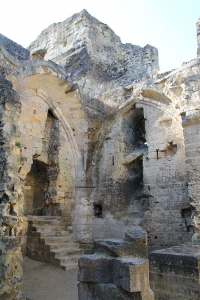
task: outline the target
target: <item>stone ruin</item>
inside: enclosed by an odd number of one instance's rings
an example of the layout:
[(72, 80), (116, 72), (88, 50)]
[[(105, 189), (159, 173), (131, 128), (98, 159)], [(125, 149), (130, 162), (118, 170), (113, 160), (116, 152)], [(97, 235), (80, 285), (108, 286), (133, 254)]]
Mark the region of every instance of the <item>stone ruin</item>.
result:
[(0, 35), (0, 198), (0, 296), (1, 300), (26, 299), (22, 294), (22, 260), (25, 255), (33, 259), (48, 262), (67, 270), (77, 267), (78, 258), (79, 300), (173, 299), (190, 300), (200, 299), (200, 198), (200, 18), (197, 23), (197, 57), (177, 69), (159, 75), (158, 50), (148, 44), (144, 48), (134, 45), (121, 43), (120, 38), (106, 25), (100, 22), (84, 10), (61, 23), (53, 24), (42, 32), (27, 50), (4, 36)]

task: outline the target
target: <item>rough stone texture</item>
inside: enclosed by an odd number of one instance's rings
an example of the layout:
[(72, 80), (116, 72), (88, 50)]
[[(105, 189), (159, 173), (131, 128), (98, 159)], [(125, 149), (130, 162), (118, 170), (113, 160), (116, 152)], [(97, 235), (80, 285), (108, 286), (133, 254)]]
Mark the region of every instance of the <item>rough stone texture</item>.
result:
[(150, 274), (151, 286), (155, 294), (155, 299), (180, 299), (187, 300), (194, 299), (199, 299), (200, 295), (199, 284), (199, 270), (200, 250), (200, 246), (188, 244), (184, 244), (184, 245), (172, 247), (168, 249), (160, 250), (155, 251), (150, 253), (149, 260), (150, 258)]
[(26, 49), (16, 43), (8, 38), (1, 34), (0, 35), (0, 44), (14, 57), (15, 57), (20, 60), (28, 60), (30, 58), (30, 54), (29, 50)]
[(113, 266), (113, 272), (114, 276), (113, 281), (117, 286), (120, 286), (125, 290), (129, 292), (138, 292), (149, 288), (149, 277), (148, 279), (149, 267), (148, 262), (146, 259), (134, 258), (125, 258), (117, 260), (114, 261)]
[(100, 284), (82, 283), (82, 282), (78, 284), (79, 298), (79, 300), (86, 300), (84, 299), (91, 300), (95, 299), (98, 300), (108, 300), (112, 299), (119, 300), (132, 300), (130, 299), (137, 300), (142, 300), (142, 297), (140, 292), (136, 293), (130, 293), (123, 290), (113, 284)]
[[(148, 45), (143, 48), (129, 44), (122, 45), (120, 39), (106, 24), (101, 23), (93, 17), (85, 10), (80, 13), (75, 15), (61, 23), (53, 24), (42, 32), (36, 40), (29, 47), (32, 56), (39, 51), (46, 51), (44, 59), (49, 59), (65, 67), (67, 71), (68, 77), (72, 78), (79, 81), (80, 76), (87, 74), (91, 75), (95, 81), (98, 81), (98, 90), (95, 88), (99, 94), (99, 82), (102, 85), (110, 82), (111, 86), (117, 83), (118, 85), (130, 83), (135, 79), (142, 76), (146, 76), (157, 72), (158, 68), (158, 56), (157, 49)], [(88, 88), (92, 89), (95, 93), (94, 87), (89, 84)]]
[[(131, 231), (127, 234), (130, 241), (116, 240), (101, 240), (95, 241), (95, 253), (91, 255), (85, 255), (80, 258), (78, 263), (79, 267), (78, 278), (80, 282), (78, 286), (79, 290), (79, 300), (86, 299), (103, 299), (110, 299), (113, 297), (120, 300), (125, 299), (142, 299), (154, 300), (154, 295), (149, 286), (149, 263), (147, 258), (143, 257), (145, 251), (144, 250), (144, 246), (147, 250), (147, 245), (144, 230), (141, 229), (140, 234), (138, 229), (137, 235), (131, 232)], [(133, 252), (136, 248), (138, 252)]]
[(85, 255), (79, 259), (79, 267), (78, 280), (82, 282), (86, 282), (107, 283), (112, 283), (113, 279), (112, 277), (113, 275), (113, 260), (111, 257), (107, 257), (104, 255), (99, 255), (101, 254), (97, 255)]
[(22, 283), (22, 255), (20, 245), (20, 239), (21, 231), (23, 226), (21, 220), (20, 215), (22, 215), (22, 203), (20, 200), (20, 181), (17, 175), (18, 167), (21, 158), (19, 146), (16, 144), (19, 137), (19, 132), (16, 126), (20, 114), (21, 106), (18, 95), (16, 93), (12, 88), (12, 83), (6, 80), (2, 69), (0, 69), (0, 143), (1, 147), (0, 162), (0, 174), (1, 178), (0, 191), (0, 267), (0, 275), (1, 299), (9, 300), (16, 299), (22, 299), (21, 291)]
[[(20, 245), (24, 255), (26, 253), (28, 224), (26, 215), (33, 214), (60, 217), (63, 228), (73, 233), (75, 241), (81, 243), (81, 248), (91, 252), (93, 240), (100, 240), (95, 243), (103, 252), (112, 257), (137, 256), (138, 252), (144, 259), (147, 253), (145, 232), (141, 233), (141, 227), (148, 233), (148, 251), (175, 246), (192, 241), (194, 245), (200, 243), (199, 166), (199, 127), (200, 69), (199, 42), (199, 19), (197, 25), (198, 57), (169, 72), (158, 74), (158, 57), (156, 48), (148, 45), (143, 48), (129, 44), (124, 45), (109, 27), (95, 19), (84, 10), (61, 23), (51, 25), (41, 33), (37, 40), (30, 44), (31, 60), (27, 60), (27, 51), (5, 38), (0, 44), (0, 65), (7, 80), (1, 75), (0, 137), (1, 141), (0, 169), (1, 227), (2, 236), (8, 238), (20, 238)], [(103, 288), (100, 283), (96, 287), (88, 283), (81, 283), (79, 287), (91, 291)], [(4, 289), (11, 293), (12, 287), (3, 278)], [(117, 294), (112, 282), (108, 289), (111, 294)], [(148, 291), (142, 291), (141, 297), (148, 299)], [(168, 253), (162, 252), (167, 259)], [(16, 263), (20, 261), (18, 256)]]

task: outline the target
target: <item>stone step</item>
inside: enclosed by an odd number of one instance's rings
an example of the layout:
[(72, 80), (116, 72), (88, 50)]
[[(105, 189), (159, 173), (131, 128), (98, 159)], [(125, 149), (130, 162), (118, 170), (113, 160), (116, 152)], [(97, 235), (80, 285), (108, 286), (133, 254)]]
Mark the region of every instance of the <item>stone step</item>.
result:
[(64, 249), (55, 249), (50, 251), (54, 253), (55, 253), (55, 258), (61, 259), (63, 257), (73, 257), (79, 255), (79, 256), (83, 254), (84, 252), (85, 251), (75, 248), (66, 248)]
[(48, 243), (44, 242), (48, 245), (49, 245), (51, 250), (64, 249), (68, 248), (70, 249), (74, 248), (72, 249), (79, 249), (79, 245), (78, 243), (74, 243), (73, 240), (70, 242), (66, 241), (68, 242), (51, 243)]
[(78, 263), (69, 263), (67, 264), (62, 264), (60, 265), (62, 269), (64, 269), (66, 271), (77, 269), (78, 269)]
[(55, 259), (56, 259), (59, 266), (66, 271), (76, 269), (78, 268), (78, 260), (83, 253), (84, 255), (84, 250), (79, 249), (79, 243), (74, 243), (73, 234), (70, 232), (64, 230), (64, 226), (60, 225), (62, 220), (62, 217), (40, 216), (29, 216), (28, 220), (30, 225), (31, 225), (32, 233), (37, 232), (41, 239), (44, 239), (45, 245), (50, 246), (50, 252), (48, 255), (54, 254)]
[(60, 224), (60, 220), (56, 220), (58, 219), (54, 220), (40, 220), (36, 221), (36, 220), (31, 221), (33, 220), (29, 221), (31, 220), (27, 221), (33, 226), (39, 226), (43, 225), (41, 226), (48, 225), (46, 226), (51, 225), (56, 225)]
[(64, 256), (58, 257), (56, 258), (60, 260), (60, 265), (65, 265), (73, 263), (78, 263), (78, 260), (82, 254), (78, 255)]
[(34, 225), (33, 223), (32, 228), (34, 228), (35, 227), (38, 233), (39, 232), (49, 232), (56, 231), (60, 231), (64, 230), (64, 226), (58, 224), (54, 225)]
[(67, 231), (62, 230), (60, 231), (55, 231), (45, 232), (41, 232), (41, 238), (45, 238), (44, 239), (47, 237), (58, 237), (69, 236), (69, 232)]
[(36, 221), (34, 222), (42, 221), (46, 221), (50, 220), (48, 221), (53, 220), (51, 221), (56, 220), (57, 220), (61, 221), (62, 217), (52, 216), (38, 216), (28, 215), (28, 221)]
[(63, 270), (68, 271), (78, 269), (78, 263), (68, 263), (66, 264), (61, 264), (60, 266)]
[(53, 245), (56, 244), (56, 245), (60, 243), (68, 242), (70, 242), (68, 243), (73, 242), (73, 238), (72, 236), (68, 234), (69, 235), (63, 236), (51, 236), (45, 237), (45, 243), (49, 245)]

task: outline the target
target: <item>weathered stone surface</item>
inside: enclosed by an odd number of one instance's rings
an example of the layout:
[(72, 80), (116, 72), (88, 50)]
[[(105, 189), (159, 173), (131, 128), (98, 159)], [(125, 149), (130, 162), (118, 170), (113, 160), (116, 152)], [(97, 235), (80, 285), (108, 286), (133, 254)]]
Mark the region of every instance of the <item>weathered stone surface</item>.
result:
[(105, 255), (99, 254), (95, 254), (91, 255), (85, 255), (81, 257), (80, 258), (78, 263), (79, 269), (78, 276), (78, 280), (82, 282), (88, 282), (107, 283), (112, 283), (113, 279), (112, 277), (113, 275), (113, 259), (110, 257), (106, 257)]
[[(67, 68), (68, 76), (77, 80), (82, 75), (91, 74), (95, 81), (98, 75), (98, 81), (113, 81), (113, 83), (124, 84), (132, 81), (136, 78), (149, 75), (158, 71), (158, 64), (157, 49), (148, 45), (143, 48), (133, 45), (127, 44), (123, 45), (120, 40), (106, 24), (101, 23), (93, 17), (85, 10), (84, 10), (61, 23), (53, 24), (42, 32), (38, 37), (28, 48), (33, 56), (41, 49), (46, 51), (44, 59), (49, 59)], [(50, 48), (50, 40), (52, 45), (56, 45)], [(57, 35), (53, 34), (57, 31)]]
[(142, 257), (147, 257), (147, 244), (145, 243), (139, 243), (137, 240), (132, 242), (124, 240), (116, 239), (104, 239), (102, 240), (95, 240), (94, 243), (95, 241), (96, 250), (102, 252), (106, 252), (112, 256), (130, 256), (128, 255), (136, 256), (138, 255)]
[(29, 50), (28, 50), (24, 48), (20, 45), (19, 45), (13, 41), (1, 34), (0, 35), (0, 45), (3, 45), (6, 50), (13, 56), (20, 60), (28, 60), (30, 58), (30, 54)]
[(143, 244), (146, 246), (147, 246), (147, 232), (141, 228), (136, 228), (133, 230), (128, 230), (125, 234), (125, 240), (130, 242), (134, 242), (138, 243)]
[[(200, 209), (199, 200), (200, 186), (199, 167), (200, 127), (199, 102), (200, 96), (199, 19), (197, 25), (198, 58), (183, 64), (180, 68), (158, 75), (158, 57), (156, 48), (148, 45), (143, 48), (129, 44), (124, 45), (111, 29), (91, 16), (85, 10), (60, 23), (52, 25), (41, 33), (37, 40), (30, 45), (31, 60), (27, 60), (28, 51), (6, 38), (0, 35), (0, 210), (0, 230), (2, 238), (12, 238), (10, 258), (20, 246), (16, 242), (20, 236), (24, 254), (27, 244), (27, 215), (32, 214), (61, 217), (61, 222), (64, 229), (70, 228), (77, 242), (81, 242), (84, 249), (92, 249), (93, 240), (96, 240), (96, 250), (111, 256), (110, 260), (122, 258), (126, 255), (147, 258), (147, 243), (145, 231), (147, 232), (149, 251), (179, 245), (192, 240), (194, 247), (200, 243)], [(158, 267), (154, 271), (156, 297), (166, 299), (169, 293), (174, 299), (180, 294), (183, 299), (195, 299), (197, 288), (197, 274), (196, 261), (187, 255), (172, 255), (167, 252), (157, 255), (162, 263), (162, 277)], [(173, 265), (172, 272), (178, 272), (173, 279), (182, 281), (176, 290), (170, 281), (168, 264), (171, 260), (174, 264), (174, 256), (181, 265)], [(3, 278), (3, 294), (14, 298), (14, 285), (9, 285), (10, 279)], [(94, 283), (86, 288), (88, 295), (97, 297), (96, 292), (100, 287)], [(28, 248), (29, 254), (41, 259), (34, 251), (33, 243), (38, 241), (38, 236), (33, 234), (33, 240)], [(109, 295), (114, 295), (119, 287), (100, 286)], [(151, 290), (147, 288), (139, 295), (146, 300), (153, 298)], [(49, 249), (41, 243), (41, 253), (51, 261)], [(125, 263), (121, 269), (127, 274), (127, 282), (132, 269)], [(182, 288), (185, 276), (191, 285), (187, 292)], [(13, 281), (20, 295), (20, 273), (17, 281)], [(20, 253), (14, 260), (18, 268), (20, 264)], [(9, 269), (9, 278), (16, 275), (14, 271)], [(90, 266), (86, 263), (85, 267), (88, 275)], [(94, 273), (98, 264), (96, 260), (93, 269)], [(5, 253), (2, 258), (6, 260), (9, 255)], [(6, 241), (2, 240), (3, 250)], [(1, 273), (5, 275), (3, 267)], [(104, 273), (103, 262), (101, 266)], [(159, 287), (161, 281), (163, 286)]]
[[(129, 231), (126, 238), (130, 241), (116, 240), (103, 240), (95, 241), (95, 253), (92, 255), (84, 255), (79, 260), (79, 267), (78, 280), (80, 281), (79, 288), (79, 299), (97, 299), (101, 300), (114, 298), (115, 299), (145, 299), (152, 300), (154, 299), (154, 295), (149, 286), (149, 264), (148, 259), (142, 257), (145, 247), (147, 248), (146, 238), (144, 230), (138, 228), (136, 233)], [(137, 255), (132, 253), (127, 256), (130, 251), (130, 247), (134, 248), (134, 244), (138, 244), (142, 250), (137, 252)]]
[(148, 260), (143, 259), (138, 257), (139, 258), (133, 257), (122, 257), (124, 258), (115, 259), (113, 262), (113, 283), (121, 287), (125, 290), (129, 292), (139, 292), (143, 290), (145, 290), (149, 288), (149, 280), (148, 276), (149, 270), (149, 265)]
[(137, 300), (141, 300), (143, 299), (140, 292), (136, 293), (132, 293), (126, 292), (121, 289), (115, 285), (113, 284), (95, 284), (95, 285), (88, 283), (82, 283), (82, 282), (78, 284), (79, 298), (79, 300), (86, 300), (84, 299), (91, 300), (95, 299), (98, 300), (108, 300), (112, 299), (119, 300), (132, 300), (130, 299)]
[(194, 299), (199, 299), (199, 270), (200, 252), (200, 248), (198, 245), (187, 244), (179, 246), (173, 247), (167, 249), (159, 250), (151, 252), (149, 257), (150, 263), (150, 276), (151, 286), (155, 293), (155, 298), (158, 299), (162, 296), (162, 299), (167, 299), (167, 297), (171, 297), (173, 299), (175, 294), (176, 299)]

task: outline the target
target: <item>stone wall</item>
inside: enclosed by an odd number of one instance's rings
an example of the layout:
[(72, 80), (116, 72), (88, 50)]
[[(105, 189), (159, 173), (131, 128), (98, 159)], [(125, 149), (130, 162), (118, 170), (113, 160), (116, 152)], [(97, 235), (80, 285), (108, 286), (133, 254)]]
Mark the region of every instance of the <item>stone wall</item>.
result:
[(79, 82), (83, 92), (94, 96), (95, 93), (103, 92), (117, 86), (129, 84), (134, 80), (144, 76), (151, 76), (157, 73), (159, 68), (158, 63), (158, 54), (156, 48), (146, 44), (144, 48), (134, 45), (121, 43), (120, 39), (107, 25), (100, 22), (89, 14), (86, 9), (61, 23), (53, 24), (42, 32), (38, 37), (29, 47), (32, 57), (36, 57), (42, 50), (44, 53), (43, 59), (47, 60), (49, 59), (65, 67), (69, 78), (72, 78), (75, 82)]
[(200, 248), (199, 245), (183, 244), (185, 245), (178, 246), (163, 250), (158, 250), (151, 253), (149, 257), (150, 263), (150, 277), (151, 287), (155, 294), (155, 299), (163, 299), (161, 300), (174, 299), (172, 300), (179, 299), (184, 300), (199, 299), (200, 295), (199, 288), (199, 264), (200, 256), (199, 252)]
[(29, 50), (26, 49), (21, 46), (8, 38), (1, 34), (0, 35), (0, 45), (4, 45), (2, 46), (14, 57), (15, 57), (20, 60), (28, 60), (30, 58), (30, 54)]
[(1, 169), (0, 173), (1, 177), (0, 194), (0, 263), (0, 273), (1, 299), (9, 300), (16, 299), (21, 299), (22, 275), (22, 257), (20, 241), (22, 226), (23, 204), (20, 195), (20, 180), (18, 176), (18, 170), (20, 163), (21, 156), (20, 143), (20, 136), (18, 128), (16, 127), (20, 115), (21, 107), (17, 93), (12, 88), (12, 84), (8, 81), (5, 78), (3, 69), (1, 67), (0, 74), (0, 135), (1, 153), (0, 160)]
[[(93, 183), (94, 188), (90, 198), (93, 203), (93, 214), (95, 215), (95, 206), (100, 204), (102, 211), (101, 216), (92, 216), (93, 238), (124, 237), (127, 227), (141, 225), (148, 232), (149, 242), (149, 250), (175, 245), (180, 241), (184, 242), (190, 240), (193, 233), (192, 227), (187, 223), (192, 213), (188, 196), (184, 138), (180, 114), (171, 104), (171, 100), (153, 90), (143, 90), (139, 100), (133, 85), (133, 90), (128, 98), (123, 98), (124, 104), (121, 109), (108, 116), (104, 123), (102, 135), (98, 136), (95, 150), (91, 164)], [(112, 96), (110, 92), (110, 103)], [(119, 94), (120, 99), (123, 94)]]

